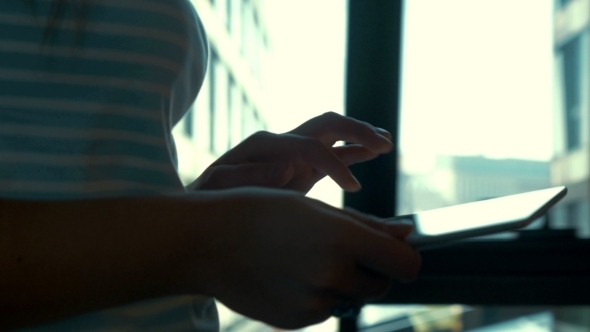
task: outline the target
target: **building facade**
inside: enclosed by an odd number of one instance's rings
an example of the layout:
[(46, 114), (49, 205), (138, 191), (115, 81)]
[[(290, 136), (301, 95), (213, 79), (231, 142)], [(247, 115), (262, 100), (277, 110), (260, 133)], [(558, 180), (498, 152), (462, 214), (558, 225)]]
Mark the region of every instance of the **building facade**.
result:
[(175, 128), (173, 133), (179, 156), (179, 172), (183, 181), (187, 183), (193, 180), (219, 156), (253, 133), (267, 128), (267, 124), (263, 115), (266, 109), (263, 91), (264, 85), (264, 69), (263, 64), (270, 53), (270, 44), (267, 30), (263, 18), (260, 1), (256, 0), (192, 0), (207, 32), (210, 46), (210, 59), (206, 77), (202, 88), (194, 104), (186, 115)]
[(514, 159), (492, 159), (480, 156), (442, 156), (436, 156), (432, 170), (426, 174), (406, 174), (403, 169), (400, 178), (400, 193), (399, 214), (404, 214), (503, 196), (546, 188), (550, 186), (550, 166), (549, 162)]
[(590, 93), (590, 34), (590, 0), (555, 0), (554, 35), (554, 141), (555, 150), (551, 168), (551, 179), (553, 185), (567, 185), (569, 190), (568, 194), (555, 210), (553, 221), (555, 228), (571, 228), (576, 230), (578, 236), (586, 238), (590, 236)]
[[(191, 0), (205, 28), (209, 41), (210, 55), (207, 73), (202, 87), (192, 107), (174, 129), (173, 133), (178, 155), (178, 168), (181, 179), (186, 184), (190, 183), (204, 171), (214, 160), (252, 134), (258, 131), (267, 129), (268, 125), (264, 115), (268, 108), (264, 96), (265, 73), (264, 62), (271, 56), (268, 30), (264, 20), (261, 0)], [(223, 331), (239, 330), (248, 331), (273, 331), (274, 329), (232, 312), (221, 304), (217, 304)]]

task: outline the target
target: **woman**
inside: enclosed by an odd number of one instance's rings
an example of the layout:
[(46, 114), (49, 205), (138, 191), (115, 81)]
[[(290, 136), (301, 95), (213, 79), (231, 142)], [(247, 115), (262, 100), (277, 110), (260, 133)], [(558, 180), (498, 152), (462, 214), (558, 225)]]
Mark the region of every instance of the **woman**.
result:
[[(303, 196), (322, 176), (329, 176), (348, 192), (361, 188), (346, 166), (371, 159), (392, 149), (389, 132), (336, 114), (324, 114), (285, 134), (257, 133), (216, 161), (188, 189), (182, 186), (174, 167), (176, 159), (171, 129), (193, 102), (203, 81), (208, 54), (204, 30), (189, 0), (70, 0), (24, 0), (0, 2), (0, 329), (28, 328), (32, 331), (100, 330), (216, 330), (218, 325), (212, 296), (237, 312), (279, 327), (296, 328), (320, 322), (332, 315), (346, 315), (369, 299), (383, 295), (394, 279), (412, 279), (420, 266), (419, 255), (403, 241), (411, 229), (403, 225), (387, 225), (370, 216), (329, 206)], [(346, 147), (332, 147), (339, 139), (355, 143)]]

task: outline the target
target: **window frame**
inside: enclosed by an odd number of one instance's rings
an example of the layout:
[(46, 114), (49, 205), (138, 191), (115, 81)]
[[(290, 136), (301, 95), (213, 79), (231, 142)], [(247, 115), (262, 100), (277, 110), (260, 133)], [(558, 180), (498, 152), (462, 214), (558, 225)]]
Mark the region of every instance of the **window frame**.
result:
[[(581, 305), (590, 303), (590, 266), (587, 262), (590, 255), (590, 240), (578, 240), (572, 231), (545, 230), (528, 233), (525, 238), (512, 242), (480, 242), (466, 243), (422, 252), (423, 267), (418, 279), (410, 283), (395, 283), (387, 296), (376, 303), (384, 304), (417, 304), (520, 305)], [(346, 101), (346, 115), (381, 126), (392, 133), (394, 146), (399, 147), (399, 118), (402, 38), (403, 34), (403, 0), (348, 0), (348, 27)], [(390, 217), (396, 215), (398, 171), (398, 150), (370, 162), (353, 166), (352, 171), (365, 188), (359, 193), (345, 193), (343, 205), (381, 217)], [(355, 319), (342, 319), (340, 331), (356, 331)]]

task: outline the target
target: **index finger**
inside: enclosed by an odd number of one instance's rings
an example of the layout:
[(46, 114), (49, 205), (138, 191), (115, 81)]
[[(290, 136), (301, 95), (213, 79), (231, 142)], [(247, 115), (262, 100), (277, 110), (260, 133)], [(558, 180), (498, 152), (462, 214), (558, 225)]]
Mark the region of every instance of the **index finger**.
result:
[(391, 151), (393, 146), (390, 133), (383, 129), (375, 127), (368, 123), (334, 113), (328, 112), (305, 123), (292, 131), (290, 132), (298, 135), (312, 137), (318, 140), (327, 146), (331, 146), (338, 141), (346, 141), (352, 143), (360, 144), (375, 152), (384, 153)]
[(279, 135), (266, 132), (260, 132), (253, 135), (246, 141), (227, 154), (218, 159), (215, 163), (237, 164), (242, 163), (267, 163), (280, 161), (295, 162), (302, 162), (309, 165), (320, 173), (330, 176), (339, 186), (348, 191), (357, 191), (361, 189), (361, 185), (348, 168), (332, 150), (313, 138), (290, 134), (281, 134)]

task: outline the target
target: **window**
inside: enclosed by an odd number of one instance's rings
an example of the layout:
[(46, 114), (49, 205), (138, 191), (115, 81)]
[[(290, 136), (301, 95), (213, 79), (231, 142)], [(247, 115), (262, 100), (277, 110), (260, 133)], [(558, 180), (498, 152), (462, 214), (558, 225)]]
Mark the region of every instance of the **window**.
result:
[(210, 61), (208, 70), (209, 84), (209, 112), (210, 110), (209, 119), (209, 149), (211, 153), (215, 153), (216, 142), (215, 141), (215, 127), (216, 123), (215, 118), (216, 117), (215, 112), (217, 108), (217, 101), (218, 90), (217, 79), (218, 75), (217, 71), (219, 67), (219, 59), (216, 52), (212, 49), (210, 57)]
[(562, 51), (563, 57), (563, 74), (565, 98), (565, 113), (566, 131), (567, 135), (566, 142), (568, 150), (574, 150), (580, 147), (581, 141), (581, 129), (580, 125), (581, 117), (581, 108), (580, 55), (580, 34), (564, 46)]
[(559, 5), (560, 7), (564, 7), (569, 6), (567, 5), (573, 1), (574, 0), (557, 0), (559, 1)]
[[(328, 111), (343, 113), (344, 103), (344, 85), (346, 21), (346, 0), (257, 1), (253, 0), (191, 0), (203, 22), (210, 41), (211, 57), (206, 79), (195, 104), (191, 122), (186, 118), (179, 130), (175, 131), (175, 140), (179, 155), (179, 170), (185, 182), (198, 175), (220, 155), (257, 131), (285, 132), (314, 117)], [(222, 328), (228, 331), (235, 330), (265, 331), (271, 328), (236, 315), (220, 305)], [(337, 206), (342, 206), (342, 192), (331, 180), (320, 181), (309, 195)], [(325, 324), (313, 327), (309, 331), (329, 332), (337, 330), (337, 321), (333, 318)], [(192, 130), (193, 138), (187, 138), (186, 132)]]
[(193, 112), (194, 120), (193, 124), (194, 128), (194, 132), (193, 141), (199, 151), (210, 151), (211, 147), (211, 128), (212, 100), (211, 98), (212, 94), (211, 89), (212, 83), (211, 72), (208, 71), (196, 101)]
[(230, 24), (228, 15), (229, 13), (228, 7), (229, 1), (225, 0), (216, 0), (215, 3), (215, 7), (217, 18), (218, 21), (228, 29)]
[(246, 50), (247, 28), (248, 23), (247, 20), (247, 14), (249, 11), (249, 0), (239, 0), (241, 5), (240, 6), (240, 33), (239, 31), (240, 38), (239, 47), (241, 55), (245, 57)]
[[(553, 148), (552, 119), (554, 111), (552, 99), (554, 46), (552, 26), (553, 10), (551, 1), (521, 1), (510, 5), (505, 1), (487, 1), (448, 0), (442, 1), (419, 0), (405, 2), (404, 33), (401, 82), (399, 164), (407, 184), (398, 195), (414, 197), (412, 206), (398, 204), (397, 209), (400, 214), (546, 188), (560, 183), (552, 182), (551, 172)], [(580, 147), (580, 87), (578, 75), (579, 67), (577, 43), (573, 41), (564, 48), (565, 83), (568, 150)], [(428, 192), (412, 185), (421, 181), (431, 184)], [(527, 24), (522, 24), (524, 16)]]
[(194, 111), (194, 107), (191, 107), (187, 112), (185, 115), (184, 122), (184, 128), (185, 132), (188, 137), (192, 137), (193, 135), (193, 130), (194, 126), (193, 123)]
[[(389, 296), (378, 306), (365, 308), (359, 322), (363, 331), (425, 330), (524, 331), (559, 331), (567, 328), (586, 329), (590, 318), (587, 302), (588, 267), (585, 262), (590, 246), (583, 229), (587, 229), (588, 173), (587, 109), (589, 58), (584, 55), (589, 23), (586, 12), (555, 25), (553, 20), (568, 17), (550, 1), (520, 1), (418, 0), (379, 3), (350, 0), (347, 109), (350, 115), (372, 122), (383, 123), (399, 134), (399, 160), (392, 156), (355, 169), (364, 184), (377, 174), (386, 182), (365, 187), (359, 195), (345, 195), (347, 205), (382, 216), (396, 214), (403, 209), (425, 209), (427, 203), (441, 206), (496, 193), (500, 190), (524, 191), (527, 186), (568, 185), (570, 192), (562, 204), (549, 214), (549, 222), (537, 229), (519, 232), (514, 240), (473, 241), (423, 252), (423, 269), (420, 278), (413, 283), (394, 285)], [(578, 36), (581, 40), (578, 66), (580, 99), (578, 147), (570, 150), (566, 141), (571, 127), (566, 121), (564, 84), (553, 84), (566, 79), (560, 60), (566, 57), (561, 46)], [(343, 320), (342, 331), (357, 330), (356, 322)], [(477, 178), (478, 172), (492, 175), (497, 180), (486, 183), (486, 177)], [(420, 195), (423, 206), (407, 206)], [(400, 175), (392, 181), (388, 176), (399, 166)], [(567, 33), (555, 33), (554, 26), (564, 29)], [(571, 0), (577, 5), (590, 3), (586, 1)]]
[(242, 94), (233, 77), (230, 77), (230, 90), (228, 91), (230, 114), (229, 118), (230, 134), (230, 148), (235, 146), (241, 142), (243, 138), (242, 133), (242, 122), (243, 110), (244, 106), (243, 101)]
[[(365, 188), (359, 194), (345, 195), (346, 205), (383, 217), (562, 184), (571, 189), (563, 203), (549, 212), (547, 222), (519, 234), (517, 240), (475, 242), (423, 252), (424, 266), (421, 278), (413, 283), (397, 285), (379, 305), (366, 307), (358, 323), (367, 331), (388, 330), (409, 324), (447, 330), (528, 326), (534, 331), (587, 326), (590, 319), (590, 308), (579, 306), (588, 302), (590, 266), (585, 262), (590, 253), (590, 193), (590, 100), (587, 93), (590, 88), (590, 26), (587, 16), (577, 9), (590, 5), (590, 0), (421, 0), (399, 1), (336, 0), (259, 1), (243, 0), (192, 0), (198, 11), (210, 23), (212, 56), (207, 78), (192, 113), (194, 151), (179, 146), (179, 155), (197, 154), (187, 169), (202, 169), (218, 155), (256, 131), (267, 127), (274, 132), (283, 132), (324, 111), (346, 112), (351, 116), (384, 127), (399, 137), (399, 155), (392, 154), (352, 169)], [(310, 195), (339, 206), (343, 194), (329, 181), (321, 181)], [(263, 330), (255, 323), (220, 308), (224, 328)], [(326, 325), (310, 328), (319, 331), (337, 330), (333, 319)], [(356, 329), (357, 322), (342, 320), (341, 331)], [(347, 66), (346, 99), (343, 94), (345, 57)], [(350, 26), (346, 27), (347, 10)]]
[(227, 68), (225, 63), (221, 61), (217, 61), (214, 65), (215, 69), (213, 72), (215, 76), (215, 96), (213, 120), (214, 124), (212, 127), (213, 131), (213, 150), (215, 155), (220, 155), (227, 151), (229, 144), (229, 129), (228, 123), (229, 107), (228, 102), (229, 80), (228, 68)]
[(231, 34), (233, 27), (233, 7), (232, 9), (233, 0), (225, 0), (226, 2), (226, 15), (227, 19), (226, 20), (226, 24), (227, 28), (230, 33)]

